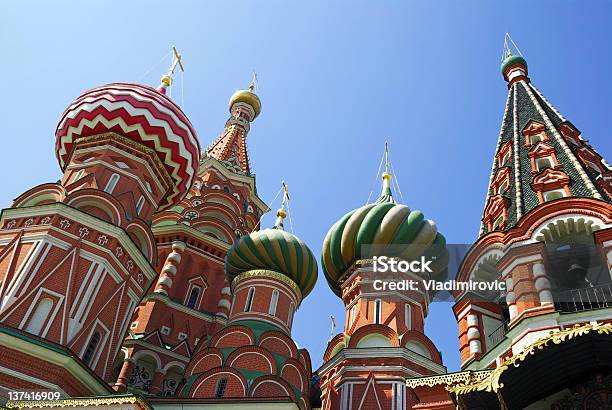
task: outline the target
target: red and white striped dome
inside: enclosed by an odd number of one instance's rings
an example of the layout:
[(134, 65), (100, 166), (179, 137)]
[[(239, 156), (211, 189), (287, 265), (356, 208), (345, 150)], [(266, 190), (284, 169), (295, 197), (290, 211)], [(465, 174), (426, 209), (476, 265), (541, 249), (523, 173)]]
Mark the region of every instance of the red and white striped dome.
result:
[(115, 132), (153, 149), (157, 154), (174, 182), (173, 190), (166, 195), (166, 202), (160, 203), (160, 209), (178, 203), (191, 186), (199, 164), (200, 148), (196, 133), (188, 118), (178, 106), (166, 96), (152, 88), (135, 84), (115, 83), (93, 89), (78, 97), (64, 112), (56, 130), (56, 152), (62, 172), (69, 163), (73, 143), (77, 138), (109, 132)]

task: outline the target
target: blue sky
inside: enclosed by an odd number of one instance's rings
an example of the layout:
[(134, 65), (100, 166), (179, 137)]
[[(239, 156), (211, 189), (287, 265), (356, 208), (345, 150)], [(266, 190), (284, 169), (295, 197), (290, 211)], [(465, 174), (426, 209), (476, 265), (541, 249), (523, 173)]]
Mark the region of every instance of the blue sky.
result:
[[(0, 205), (9, 206), (13, 198), (33, 186), (60, 178), (54, 151), (54, 128), (64, 108), (83, 91), (98, 85), (119, 81), (156, 85), (169, 63), (169, 58), (156, 65), (174, 43), (182, 53), (186, 69), (182, 96), (180, 80), (176, 82), (172, 97), (181, 104), (195, 126), (204, 147), (218, 135), (227, 119), (227, 101), (232, 92), (248, 85), (253, 67), (258, 72), (263, 114), (253, 123), (248, 143), (261, 198), (271, 202), (283, 178), (291, 187), (293, 228), (318, 257), (326, 230), (344, 213), (365, 203), (374, 183), (385, 140), (390, 142), (391, 156), (406, 204), (436, 221), (449, 243), (467, 243), (476, 238), (507, 89), (499, 70), (504, 31), (509, 31), (528, 61), (532, 81), (557, 108), (577, 126), (604, 157), (611, 159), (609, 122), (612, 93), (610, 35), (612, 3), (603, 1), (418, 1), (322, 1), (296, 2), (266, 0), (198, 2), (119, 1), (55, 2), (3, 1), (0, 5), (0, 39), (3, 57), (0, 66), (3, 157), (1, 163)], [(333, 314), (341, 324), (345, 314), (340, 300), (330, 292), (322, 277), (296, 316), (294, 338), (311, 352), (314, 368), (319, 366), (330, 331), (329, 316)], [(457, 330), (450, 303), (436, 303), (427, 319), (426, 332), (439, 348), (450, 371), (459, 368)], [(263, 226), (273, 223), (268, 216)]]

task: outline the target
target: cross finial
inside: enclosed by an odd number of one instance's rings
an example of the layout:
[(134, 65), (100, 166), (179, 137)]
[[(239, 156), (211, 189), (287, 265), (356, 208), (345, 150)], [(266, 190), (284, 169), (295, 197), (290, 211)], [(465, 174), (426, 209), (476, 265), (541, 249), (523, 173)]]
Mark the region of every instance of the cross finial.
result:
[(507, 58), (515, 54), (512, 51), (512, 47), (518, 54), (518, 55), (522, 56), (522, 53), (516, 44), (512, 39), (509, 33), (506, 32), (504, 36), (504, 42), (502, 54), (502, 61), (503, 61)]
[(388, 142), (385, 142), (385, 172), (388, 173), (389, 173), (389, 153)]
[(391, 175), (389, 171), (389, 151), (388, 142), (385, 142), (385, 172), (384, 172), (382, 177), (383, 179), (383, 183), (385, 187), (388, 187), (389, 183), (390, 178), (391, 180)]
[(333, 339), (335, 331), (336, 325), (335, 319), (333, 315), (330, 316), (331, 324), (331, 328), (330, 337), (329, 341), (331, 341)]
[(253, 70), (252, 73), (252, 80), (250, 85), (249, 86), (249, 91), (253, 92), (257, 91), (257, 84), (258, 80), (257, 78), (257, 74), (255, 70)]
[(289, 200), (290, 200), (289, 193), (288, 185), (283, 181), (282, 180), (283, 191), (284, 191), (283, 195), (282, 206), (284, 208)]
[(288, 186), (283, 180), (282, 182), (283, 196), (282, 200), (281, 205), (277, 212), (277, 218), (274, 227), (279, 229), (283, 229), (284, 225), (284, 219), (287, 215), (286, 207), (289, 200), (290, 200)]
[(174, 56), (172, 65), (166, 75), (162, 76), (160, 88), (164, 89), (168, 87), (172, 84), (173, 78), (172, 78), (176, 69), (177, 65), (179, 66), (180, 70), (184, 72), (184, 67), (182, 61), (182, 56), (177, 50), (175, 46), (172, 46), (172, 51)]

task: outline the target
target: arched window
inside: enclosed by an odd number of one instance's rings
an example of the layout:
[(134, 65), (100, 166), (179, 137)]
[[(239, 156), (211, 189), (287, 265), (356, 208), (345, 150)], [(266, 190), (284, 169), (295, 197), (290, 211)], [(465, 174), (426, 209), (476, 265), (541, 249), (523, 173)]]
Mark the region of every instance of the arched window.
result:
[(255, 287), (254, 289), (253, 287), (249, 289), (246, 301), (245, 308), (245, 312), (249, 312), (251, 311), (253, 299), (255, 291)]
[(565, 191), (562, 189), (558, 189), (556, 190), (555, 190), (544, 192), (542, 196), (543, 196), (544, 202), (546, 202), (565, 197), (566, 195)]
[(218, 398), (222, 398), (224, 395), (227, 385), (228, 380), (226, 378), (222, 378), (218, 380), (217, 385), (215, 391), (215, 397)]
[(273, 316), (275, 316), (278, 302), (279, 294), (278, 290), (274, 289), (276, 290), (273, 290), (269, 309), (269, 314)]
[(493, 231), (498, 229), (500, 227), (504, 220), (504, 215), (502, 214), (493, 222), (492, 229)]
[(46, 297), (39, 301), (35, 311), (31, 316), (28, 324), (25, 331), (36, 335), (40, 335), (44, 325), (46, 324), (50, 313), (53, 307), (53, 299)]
[(509, 185), (509, 183), (507, 179), (499, 186), (497, 194), (503, 195), (504, 194), (508, 191)]
[(544, 139), (542, 134), (535, 134), (530, 137), (530, 141), (532, 145), (537, 143), (538, 142), (543, 141), (543, 139)]
[(86, 348), (83, 355), (83, 361), (86, 365), (90, 365), (91, 362), (96, 351), (101, 338), (100, 333), (96, 331), (97, 332), (94, 332)]
[(406, 303), (405, 306), (405, 324), (408, 330), (411, 330), (411, 308), (410, 304)]
[(118, 174), (112, 174), (109, 180), (104, 189), (104, 192), (111, 194), (112, 194), (120, 178)]
[(546, 157), (542, 158), (538, 158), (536, 161), (536, 167), (538, 172), (539, 172), (547, 168), (553, 168), (553, 162), (550, 157)]
[(136, 210), (138, 216), (141, 212), (145, 201), (144, 196), (141, 195), (136, 204)]
[(374, 319), (374, 323), (376, 324), (380, 324), (381, 322), (382, 309), (381, 308), (381, 301), (380, 299), (376, 299), (375, 302)]
[(187, 303), (187, 307), (194, 309), (196, 308), (196, 304), (198, 300), (200, 294), (201, 288), (198, 286), (193, 286), (191, 289), (188, 299)]
[(292, 301), (290, 304), (288, 315), (288, 319), (287, 322), (288, 326), (291, 326), (292, 321), (294, 312), (294, 305)]

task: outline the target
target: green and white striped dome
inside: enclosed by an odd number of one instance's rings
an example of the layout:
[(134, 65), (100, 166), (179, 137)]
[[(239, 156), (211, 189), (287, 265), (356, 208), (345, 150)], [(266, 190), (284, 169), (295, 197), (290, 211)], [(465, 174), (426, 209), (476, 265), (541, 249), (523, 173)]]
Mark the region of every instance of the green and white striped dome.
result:
[(311, 292), (316, 282), (318, 269), (316, 259), (311, 251), (304, 242), (294, 235), (285, 231), (278, 224), (275, 228), (256, 231), (239, 239), (228, 251), (225, 262), (225, 268), (228, 281), (232, 282), (234, 278), (245, 272), (257, 269), (262, 269), (275, 271), (284, 275), (293, 281), (300, 288), (303, 299)]
[[(348, 268), (357, 260), (370, 259), (381, 254), (371, 254), (384, 248), (386, 256), (409, 257), (418, 256), (411, 254), (416, 250), (429, 257), (435, 257), (433, 279), (442, 280), (446, 278), (446, 266), (448, 262), (448, 253), (445, 247), (446, 242), (433, 221), (425, 219), (423, 213), (417, 210), (411, 211), (407, 206), (396, 203), (392, 196), (388, 181), (391, 176), (385, 172), (383, 193), (376, 203), (365, 205), (346, 214), (331, 227), (323, 242), (322, 259), (323, 271), (330, 287), (337, 295), (341, 295), (341, 278)], [(383, 248), (388, 245), (397, 245)], [(417, 245), (412, 248), (408, 245)]]

